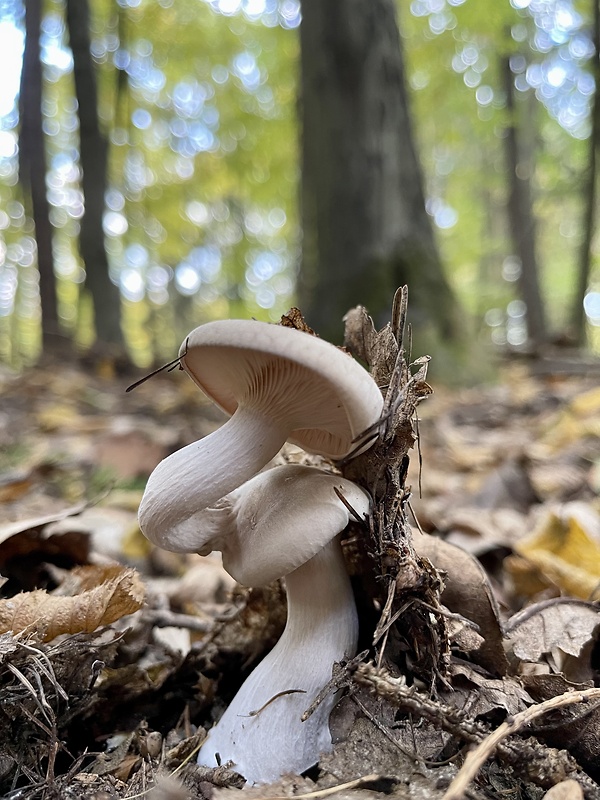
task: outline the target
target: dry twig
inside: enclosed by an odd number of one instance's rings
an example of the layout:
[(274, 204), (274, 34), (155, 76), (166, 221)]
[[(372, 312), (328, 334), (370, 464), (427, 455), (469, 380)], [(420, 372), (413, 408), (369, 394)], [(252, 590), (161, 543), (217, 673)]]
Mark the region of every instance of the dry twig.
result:
[(479, 769), (498, 747), (500, 743), (510, 735), (516, 733), (536, 718), (550, 711), (569, 705), (577, 703), (585, 703), (591, 700), (600, 700), (600, 688), (592, 688), (582, 691), (571, 691), (530, 707), (503, 723), (494, 731), (487, 736), (476, 748), (468, 753), (464, 764), (445, 794), (443, 800), (460, 800), (468, 786), (475, 777)]

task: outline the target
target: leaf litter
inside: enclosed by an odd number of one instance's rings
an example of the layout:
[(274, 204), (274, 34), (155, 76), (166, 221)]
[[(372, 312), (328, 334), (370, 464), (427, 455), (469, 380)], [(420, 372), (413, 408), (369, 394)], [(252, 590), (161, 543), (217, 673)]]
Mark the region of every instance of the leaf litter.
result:
[[(331, 717), (335, 748), (304, 776), (288, 776), (272, 786), (251, 788), (226, 764), (211, 770), (195, 766), (195, 755), (208, 729), (227, 706), (245, 677), (277, 641), (285, 623), (285, 594), (280, 584), (250, 591), (236, 586), (215, 559), (165, 553), (149, 546), (137, 527), (136, 512), (146, 477), (161, 457), (217, 428), (223, 419), (182, 376), (160, 374), (144, 387), (125, 396), (126, 380), (108, 380), (75, 367), (0, 376), (4, 404), (0, 420), (0, 711), (0, 796), (10, 798), (199, 798), (268, 797), (529, 798), (600, 798), (600, 501), (600, 391), (586, 376), (536, 376), (522, 364), (508, 364), (498, 385), (458, 391), (428, 386), (426, 358), (409, 364), (406, 341), (406, 293), (396, 296), (391, 323), (378, 332), (364, 309), (354, 309), (346, 316), (346, 347), (368, 365), (385, 394), (385, 412), (373, 448), (334, 467), (372, 492), (375, 509), (368, 528), (352, 522), (343, 545), (359, 603), (362, 655), (348, 664), (335, 665), (329, 690), (343, 693)], [(279, 457), (287, 462), (316, 463), (295, 447), (287, 447)], [(300, 313), (293, 310), (283, 323), (306, 330)]]

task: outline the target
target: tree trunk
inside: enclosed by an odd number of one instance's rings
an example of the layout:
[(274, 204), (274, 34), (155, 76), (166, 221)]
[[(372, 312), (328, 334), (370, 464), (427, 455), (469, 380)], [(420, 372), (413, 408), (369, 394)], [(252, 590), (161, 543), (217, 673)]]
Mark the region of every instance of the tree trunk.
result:
[(108, 260), (105, 248), (103, 227), (104, 199), (107, 177), (108, 151), (108, 141), (101, 131), (98, 116), (97, 86), (90, 48), (88, 0), (66, 0), (66, 17), (74, 63), (74, 78), (80, 128), (80, 163), (82, 174), (81, 183), (85, 209), (81, 222), (79, 244), (80, 254), (86, 269), (86, 285), (92, 296), (97, 340), (102, 344), (124, 346), (120, 323), (121, 317), (120, 291), (110, 280)]
[(545, 318), (539, 280), (535, 241), (535, 226), (532, 207), (529, 173), (521, 156), (519, 141), (513, 75), (510, 66), (510, 60), (507, 56), (502, 62), (502, 68), (505, 84), (507, 112), (509, 117), (505, 138), (507, 175), (509, 184), (509, 192), (507, 210), (514, 251), (521, 261), (521, 269), (519, 282), (522, 299), (526, 305), (526, 317), (529, 342), (535, 345), (543, 344), (547, 338)]
[(594, 0), (593, 30), (594, 55), (591, 60), (595, 86), (595, 91), (591, 111), (591, 126), (587, 172), (584, 188), (584, 220), (583, 225), (584, 235), (580, 252), (576, 291), (571, 315), (572, 333), (576, 343), (580, 346), (585, 345), (586, 333), (586, 318), (583, 304), (588, 287), (592, 261), (592, 245), (594, 236), (597, 199), (597, 156), (600, 145), (600, 0)]
[(53, 229), (50, 220), (50, 209), (46, 189), (46, 162), (44, 136), (42, 125), (42, 72), (40, 50), (41, 0), (28, 0), (25, 6), (25, 42), (20, 92), (19, 178), (25, 194), (31, 201), (31, 212), (35, 227), (40, 294), (42, 326), (42, 349), (44, 353), (55, 349), (64, 341), (60, 334), (52, 242)]
[(405, 283), (410, 287), (412, 323), (418, 329), (429, 324), (446, 338), (453, 338), (459, 331), (457, 305), (442, 270), (430, 219), (425, 210), (422, 175), (413, 139), (400, 38), (393, 0), (304, 0), (302, 5), (301, 44), (302, 197), (303, 257), (299, 288), (302, 310), (319, 333), (334, 341), (340, 338), (342, 317), (348, 309), (361, 302), (380, 323), (387, 315), (395, 289)]

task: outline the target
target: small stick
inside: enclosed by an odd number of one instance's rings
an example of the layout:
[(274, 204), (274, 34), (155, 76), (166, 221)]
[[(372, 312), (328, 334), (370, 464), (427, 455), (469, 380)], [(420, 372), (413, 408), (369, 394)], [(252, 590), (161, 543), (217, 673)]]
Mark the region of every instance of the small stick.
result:
[(277, 699), (283, 696), (299, 693), (306, 693), (306, 690), (296, 689), (289, 689), (278, 692), (274, 695), (265, 703), (259, 709), (251, 711), (246, 715), (239, 715), (237, 716), (249, 717), (253, 717), (257, 716), (273, 702)]
[(600, 699), (600, 688), (593, 688), (581, 691), (570, 691), (530, 707), (501, 724), (497, 729), (490, 734), (473, 750), (468, 753), (461, 769), (450, 785), (442, 800), (461, 800), (468, 786), (475, 777), (479, 769), (492, 754), (499, 744), (508, 736), (516, 732), (536, 718), (552, 710), (576, 703), (585, 703), (591, 700)]
[(214, 622), (205, 620), (191, 615), (178, 613), (165, 609), (148, 609), (143, 612), (143, 619), (155, 626), (160, 628), (165, 627), (178, 627), (202, 633), (207, 633), (213, 630)]
[(365, 784), (379, 780), (383, 776), (373, 773), (348, 782), (324, 789), (298, 795), (286, 796), (275, 796), (260, 798), (256, 798), (253, 800), (294, 800), (294, 798), (302, 798), (302, 800), (309, 800), (313, 798), (325, 797), (341, 791), (357, 788)]
[(177, 366), (181, 368), (181, 361), (187, 354), (189, 337), (185, 342), (185, 347), (182, 355), (158, 368), (127, 387), (125, 391), (128, 393), (164, 370), (171, 371)]
[(365, 526), (365, 519), (361, 517), (348, 501), (340, 490), (336, 487), (334, 487), (334, 491), (336, 495), (354, 518), (357, 522), (364, 526)]
[(336, 691), (348, 685), (348, 677), (356, 668), (368, 655), (368, 650), (364, 650), (344, 665), (333, 664), (333, 677), (321, 690), (317, 695), (311, 704), (304, 712), (301, 717), (301, 721), (305, 722), (314, 712), (323, 701), (331, 692)]

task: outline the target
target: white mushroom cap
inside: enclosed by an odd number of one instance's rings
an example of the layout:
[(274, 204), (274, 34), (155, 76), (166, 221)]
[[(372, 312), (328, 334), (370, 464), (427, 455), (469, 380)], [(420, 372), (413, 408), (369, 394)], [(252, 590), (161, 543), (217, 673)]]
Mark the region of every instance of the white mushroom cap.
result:
[[(240, 583), (247, 586), (265, 585), (295, 570), (314, 556), (339, 533), (345, 529), (351, 519), (351, 513), (337, 495), (336, 489), (362, 520), (369, 512), (370, 500), (367, 494), (355, 484), (339, 476), (314, 468), (298, 465), (284, 465), (263, 472), (232, 493), (230, 509), (219, 522), (219, 548), (223, 554), (223, 567)], [(213, 532), (219, 514), (224, 512), (223, 506), (212, 519)]]
[(335, 459), (344, 457), (353, 451), (355, 438), (378, 421), (383, 405), (381, 393), (370, 374), (345, 352), (318, 338), (297, 330), (255, 321), (226, 320), (206, 324), (192, 331), (180, 350), (180, 363), (201, 389), (232, 417), (214, 433), (177, 451), (162, 461), (150, 476), (139, 509), (140, 526), (147, 538), (165, 549), (180, 552), (206, 552), (197, 523), (203, 512), (262, 470), (288, 438), (307, 449)]
[(334, 459), (344, 458), (353, 448), (355, 438), (377, 421), (383, 408), (382, 395), (369, 373), (347, 353), (317, 337), (295, 329), (252, 320), (216, 320), (192, 330), (180, 350), (181, 364), (192, 379), (222, 410), (231, 415), (242, 405), (261, 409), (288, 432), (288, 439), (306, 450)]

